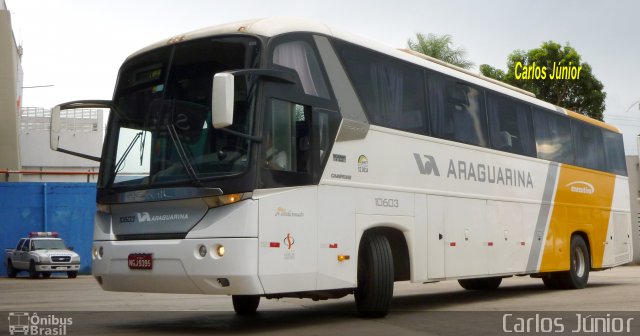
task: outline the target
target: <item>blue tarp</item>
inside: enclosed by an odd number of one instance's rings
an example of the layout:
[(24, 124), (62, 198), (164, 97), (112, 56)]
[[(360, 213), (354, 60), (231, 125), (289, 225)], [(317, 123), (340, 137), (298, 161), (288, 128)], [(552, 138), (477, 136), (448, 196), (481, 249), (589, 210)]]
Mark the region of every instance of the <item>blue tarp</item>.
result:
[[(61, 238), (79, 254), (81, 258), (80, 274), (91, 274), (91, 255), (95, 206), (96, 185), (92, 183), (41, 183), (23, 182), (21, 183), (0, 183), (0, 247), (4, 256), (4, 248), (15, 248), (19, 239), (26, 236), (32, 231), (54, 231), (59, 233)], [(3, 263), (0, 269), (0, 276), (6, 276), (6, 267)]]

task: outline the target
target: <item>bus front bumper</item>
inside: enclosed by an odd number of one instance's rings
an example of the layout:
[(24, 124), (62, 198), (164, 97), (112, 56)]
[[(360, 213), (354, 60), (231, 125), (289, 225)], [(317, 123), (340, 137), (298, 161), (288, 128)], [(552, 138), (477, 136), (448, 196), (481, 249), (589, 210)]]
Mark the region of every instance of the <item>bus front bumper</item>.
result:
[[(207, 239), (158, 240), (130, 241), (94, 241), (92, 257), (93, 261), (92, 273), (105, 291), (171, 293), (263, 295), (263, 289), (258, 277), (258, 245), (257, 238), (213, 238)], [(131, 268), (129, 262), (130, 256), (144, 255), (151, 258), (151, 265), (144, 269)], [(219, 246), (224, 246), (224, 255), (219, 255)], [(201, 257), (201, 252), (205, 252)]]

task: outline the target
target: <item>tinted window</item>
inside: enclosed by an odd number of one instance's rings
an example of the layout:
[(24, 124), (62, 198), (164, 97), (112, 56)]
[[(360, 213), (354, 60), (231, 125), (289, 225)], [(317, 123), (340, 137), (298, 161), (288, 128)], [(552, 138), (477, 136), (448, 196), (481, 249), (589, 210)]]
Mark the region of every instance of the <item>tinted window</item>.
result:
[(573, 152), (571, 136), (571, 128), (569, 119), (558, 114), (535, 108), (533, 114), (533, 118), (534, 122), (537, 153), (538, 158), (565, 163), (573, 164)]
[(572, 131), (575, 150), (575, 161), (576, 165), (597, 170), (606, 170), (604, 147), (602, 133), (602, 129), (577, 121), (572, 121)]
[(612, 132), (604, 130), (603, 133), (604, 137), (604, 141), (606, 160), (608, 171), (615, 174), (627, 176), (626, 164), (624, 150), (623, 139), (622, 134)]
[(329, 99), (329, 93), (323, 77), (319, 63), (311, 45), (305, 41), (290, 41), (278, 45), (274, 48), (273, 55), (273, 63), (278, 65), (296, 70), (300, 78), (305, 93), (309, 95), (316, 96)]
[(454, 79), (433, 74), (429, 76), (428, 82), (429, 94), (429, 104), (432, 135), (441, 138), (484, 147), (488, 146), (486, 126), (486, 118), (482, 91), (472, 86)]
[(422, 134), (426, 134), (428, 129), (423, 75), (423, 71), (419, 67), (405, 64), (383, 55), (376, 54), (370, 51), (347, 44), (338, 43), (339, 52), (347, 72), (364, 107), (370, 123), (376, 125)]
[(304, 106), (286, 101), (275, 99), (271, 99), (271, 105), (270, 114), (266, 124), (268, 128), (266, 132), (266, 148), (264, 166), (272, 170), (308, 173), (310, 172), (310, 159), (309, 155), (310, 147), (309, 115)]
[(523, 155), (532, 156), (536, 156), (535, 143), (531, 116), (531, 112), (528, 105), (521, 103), (501, 95), (493, 94), (487, 94), (487, 108), (489, 116), (490, 135), (493, 148), (504, 151)]

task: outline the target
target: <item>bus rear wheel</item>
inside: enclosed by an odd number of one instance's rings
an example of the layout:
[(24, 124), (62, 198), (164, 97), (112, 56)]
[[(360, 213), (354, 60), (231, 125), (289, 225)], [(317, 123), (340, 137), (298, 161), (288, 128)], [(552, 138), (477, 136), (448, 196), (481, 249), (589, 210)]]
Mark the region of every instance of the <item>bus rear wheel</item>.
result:
[(391, 299), (393, 295), (394, 272), (393, 259), (391, 248), (387, 238), (383, 235), (378, 233), (372, 233), (363, 235), (359, 250), (357, 277), (357, 287), (355, 291), (355, 300), (358, 312), (362, 317), (371, 318), (376, 318), (383, 317), (387, 314)]
[(239, 315), (250, 315), (255, 314), (259, 305), (260, 300), (260, 296), (256, 295), (232, 295), (232, 301), (235, 313)]
[(458, 280), (459, 284), (466, 290), (496, 290), (500, 285), (502, 281), (502, 277), (491, 277), (487, 278), (467, 279), (462, 279)]
[(566, 289), (581, 289), (586, 287), (588, 281), (591, 263), (589, 251), (585, 241), (580, 235), (574, 235), (571, 240), (570, 251), (570, 270), (565, 272), (558, 272), (558, 282), (561, 288)]

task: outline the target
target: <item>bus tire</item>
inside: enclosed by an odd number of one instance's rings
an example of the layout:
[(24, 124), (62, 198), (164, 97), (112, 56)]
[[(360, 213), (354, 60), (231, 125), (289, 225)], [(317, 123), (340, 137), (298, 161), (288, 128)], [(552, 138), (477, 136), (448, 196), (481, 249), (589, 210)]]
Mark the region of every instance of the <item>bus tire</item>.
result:
[(17, 271), (13, 266), (11, 260), (9, 260), (11, 259), (7, 260), (7, 276), (10, 278), (15, 278), (17, 275)]
[(542, 280), (546, 288), (553, 290), (556, 290), (561, 288), (559, 283), (558, 280), (558, 274), (556, 273), (546, 273), (542, 275)]
[(36, 271), (35, 267), (35, 263), (32, 259), (30, 262), (29, 269), (29, 276), (31, 279), (35, 279), (39, 277), (39, 273)]
[(362, 317), (369, 318), (378, 318), (383, 317), (387, 314), (393, 293), (394, 277), (393, 257), (390, 245), (386, 237), (378, 233), (364, 234), (358, 251), (357, 280), (357, 287), (355, 291), (355, 300), (358, 312)]
[(458, 280), (460, 286), (467, 290), (496, 290), (500, 285), (502, 281), (502, 277), (490, 277), (488, 278), (464, 279)]
[(561, 272), (558, 273), (558, 282), (561, 288), (566, 289), (581, 289), (586, 287), (588, 281), (591, 263), (589, 250), (585, 241), (580, 235), (575, 235), (571, 238), (570, 249), (570, 267), (569, 271)]
[(256, 295), (232, 295), (232, 301), (234, 310), (237, 315), (250, 315), (255, 314), (259, 305), (260, 300), (260, 296)]
[(68, 278), (72, 278), (72, 279), (77, 277), (78, 272), (76, 271), (68, 271), (67, 274)]

